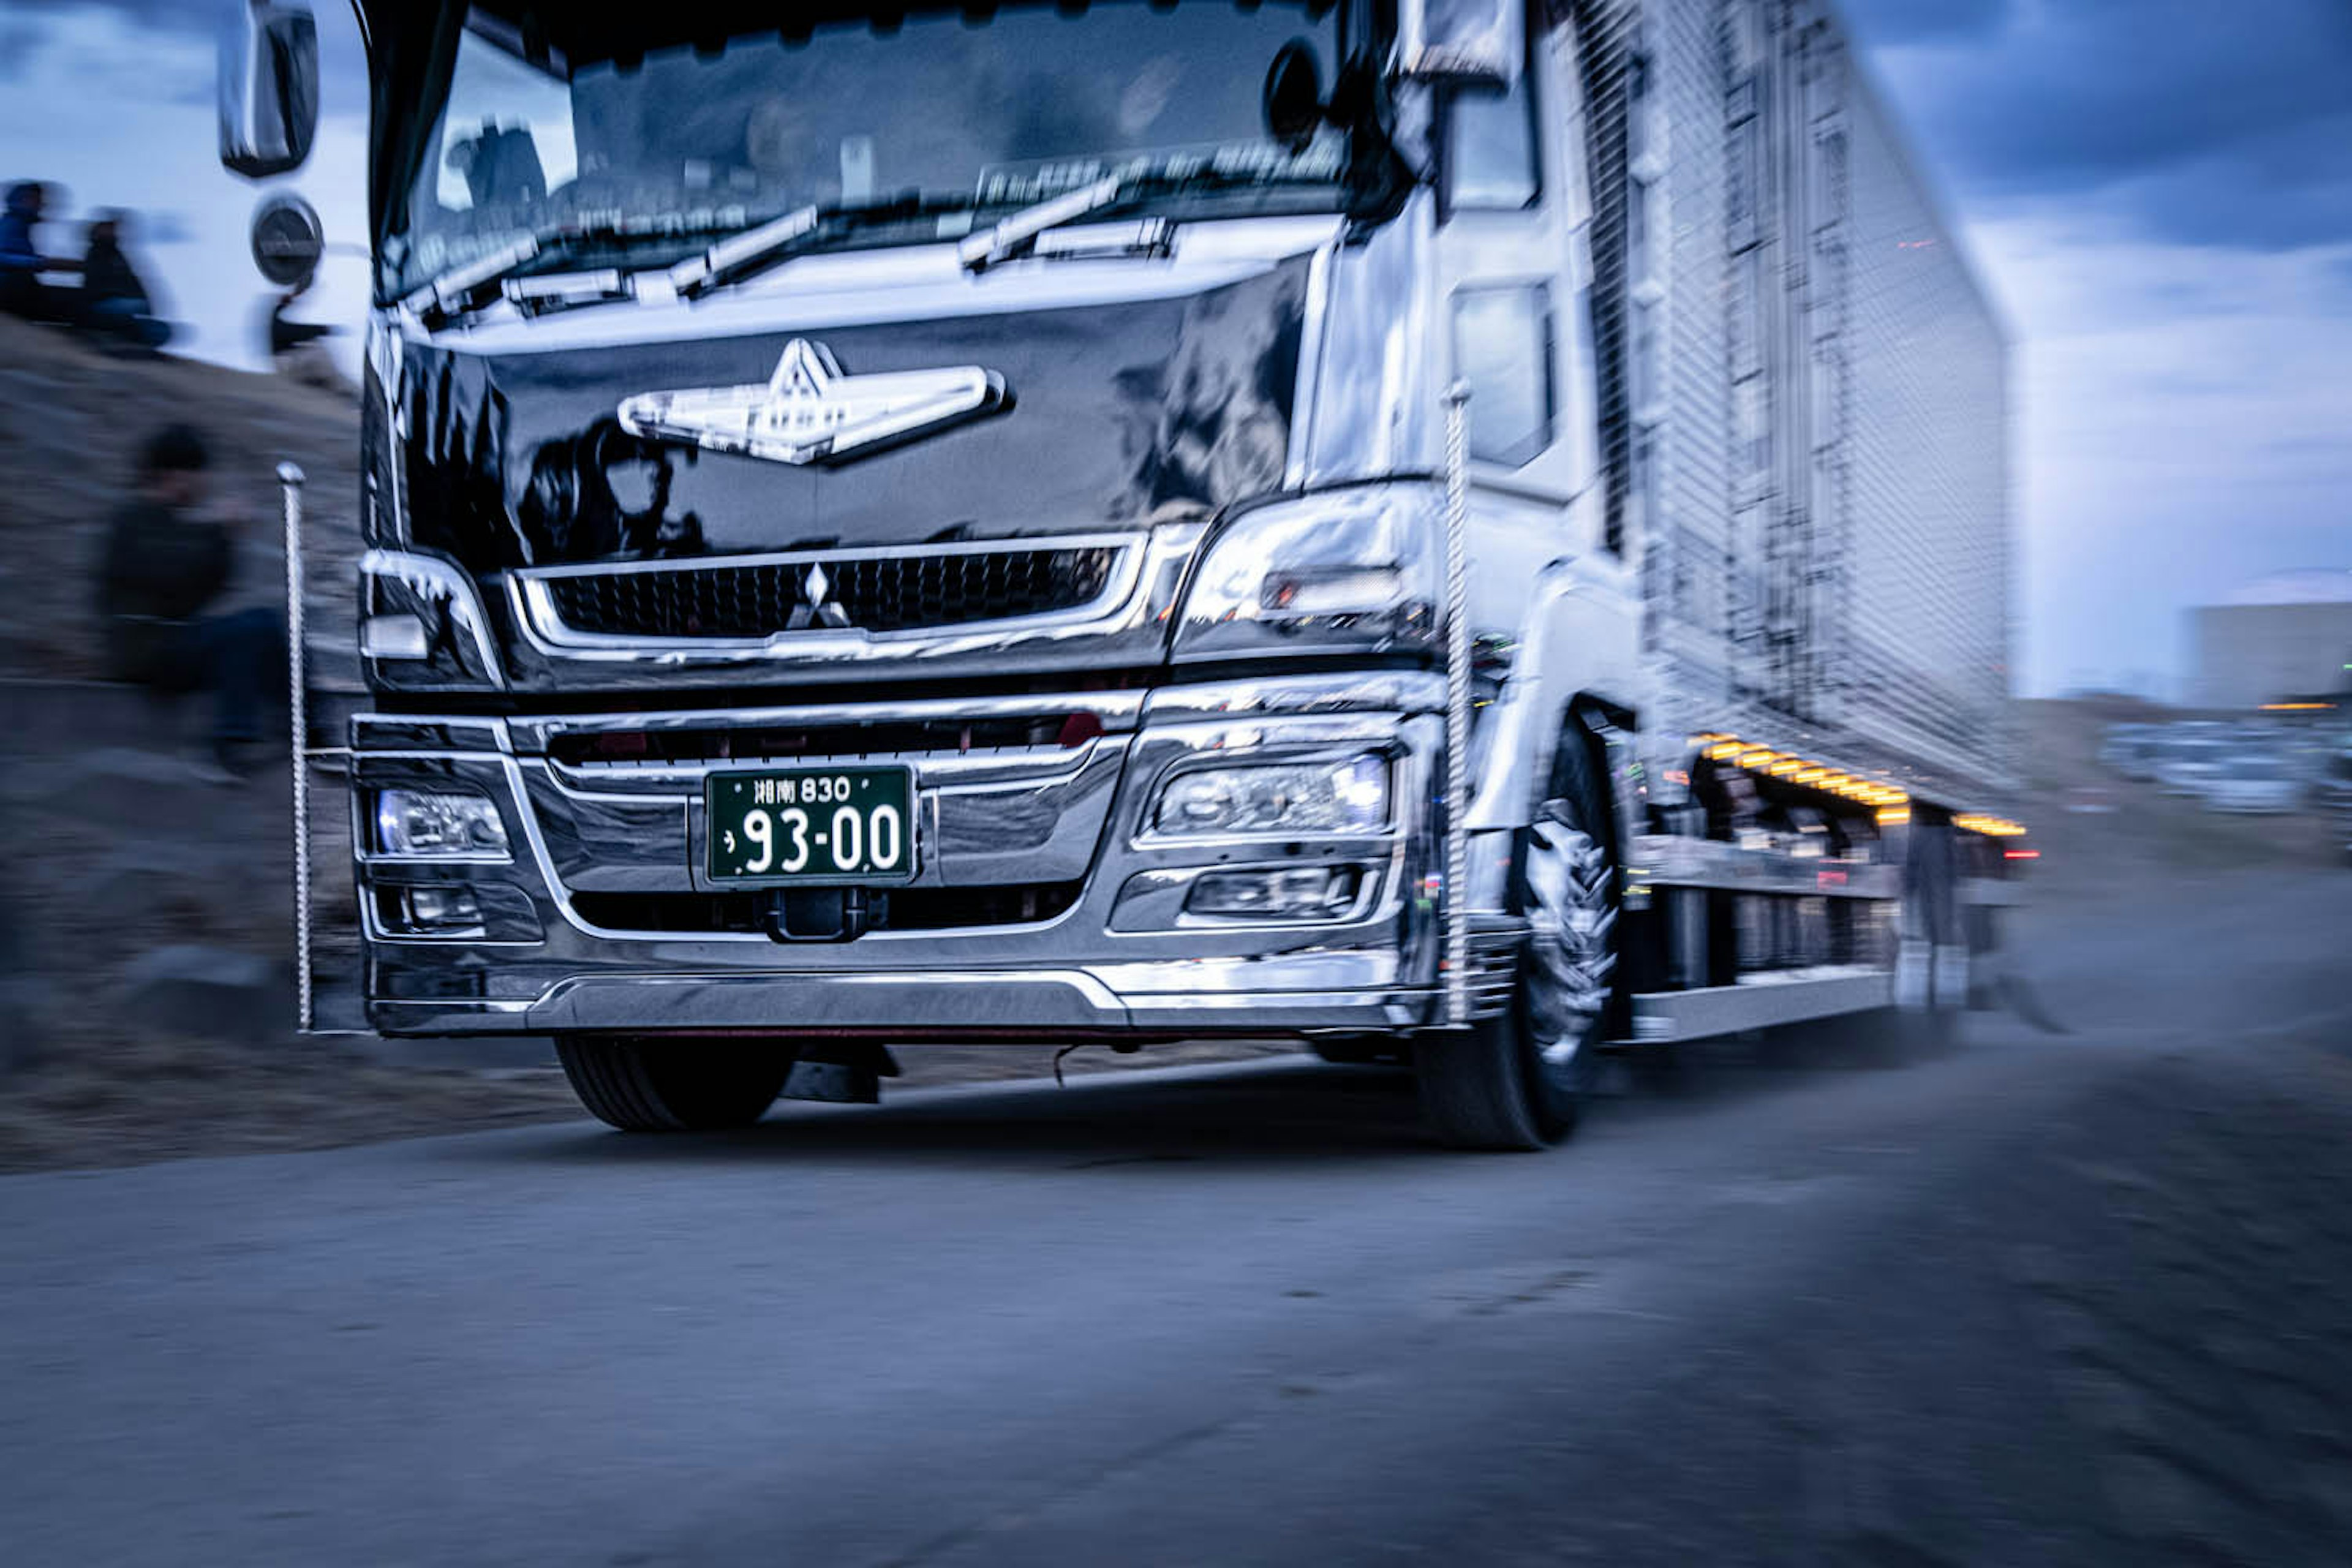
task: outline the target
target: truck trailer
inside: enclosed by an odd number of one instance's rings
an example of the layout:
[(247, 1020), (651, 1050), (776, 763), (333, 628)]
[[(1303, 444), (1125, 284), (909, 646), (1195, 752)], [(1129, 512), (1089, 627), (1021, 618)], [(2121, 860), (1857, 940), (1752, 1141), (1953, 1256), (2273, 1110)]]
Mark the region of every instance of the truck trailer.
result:
[[(1605, 1054), (1847, 1016), (1932, 1040), (1991, 984), (2022, 850), (2008, 737), (2009, 540), (2002, 331), (1837, 22), (1822, 0), (1317, 0), (580, 7), (527, 0), (357, 1), (371, 85), (370, 247), (361, 493), (346, 507), (287, 482), (302, 1025), (404, 1037), (551, 1036), (586, 1108), (629, 1131), (743, 1125), (783, 1094), (868, 1100), (905, 1042), (1106, 1044), (1284, 1037), (1334, 1059), (1406, 1061), (1443, 1142), (1533, 1149), (1561, 1138)], [(249, 177), (299, 167), (317, 104), (314, 19), (274, 2), (251, 5), (224, 81), (223, 159)]]

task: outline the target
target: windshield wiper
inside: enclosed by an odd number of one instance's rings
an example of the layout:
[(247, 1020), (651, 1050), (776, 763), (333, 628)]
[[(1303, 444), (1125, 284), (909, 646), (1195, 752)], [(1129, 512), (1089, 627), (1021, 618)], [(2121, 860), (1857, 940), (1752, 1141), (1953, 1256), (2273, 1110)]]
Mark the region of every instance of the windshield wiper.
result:
[(887, 223), (968, 208), (974, 204), (971, 196), (931, 193), (912, 187), (879, 200), (810, 205), (714, 245), (699, 256), (668, 268), (669, 280), (680, 298), (691, 300), (751, 278), (860, 225)]
[(552, 229), (521, 237), (500, 249), (444, 273), (407, 295), (401, 303), (429, 331), (436, 331), (480, 310), (499, 297), (500, 288), (509, 275), (539, 258), (546, 245), (560, 232)]
[[(992, 226), (970, 236), (959, 245), (959, 260), (967, 270), (976, 273), (1036, 251), (1041, 238), (1056, 228), (1097, 213), (1150, 196), (1264, 187), (1286, 184), (1327, 184), (1325, 179), (1293, 174), (1287, 177), (1223, 169), (1206, 163), (1185, 169), (1160, 168), (1110, 176), (1016, 211)], [(1163, 225), (1123, 248), (1123, 253), (1165, 255), (1171, 230)]]
[(709, 231), (708, 226), (689, 226), (666, 221), (601, 216), (586, 222), (577, 218), (545, 226), (479, 258), (446, 271), (404, 297), (402, 302), (428, 331), (437, 331), (484, 310), (504, 295), (528, 316), (599, 300), (629, 298), (627, 280), (613, 268), (572, 279), (549, 279), (542, 286), (515, 276), (543, 258), (559, 258), (585, 247), (645, 241)]
[(1020, 254), (1046, 231), (1106, 208), (1120, 200), (1132, 182), (1116, 175), (1016, 211), (992, 226), (966, 237), (958, 247), (959, 260), (967, 270), (978, 273)]
[(679, 298), (692, 300), (801, 251), (827, 218), (827, 208), (821, 204), (810, 204), (711, 246), (701, 254), (667, 268), (668, 279)]
[(637, 296), (641, 276), (610, 268), (583, 274), (517, 276), (529, 267), (596, 246), (628, 245), (712, 233), (726, 236), (699, 254), (664, 270), (678, 297), (692, 299), (742, 279), (806, 247), (824, 228), (841, 220), (910, 215), (921, 209), (925, 198), (910, 193), (879, 205), (805, 206), (746, 230), (655, 217), (598, 216), (591, 220), (570, 219), (525, 235), (496, 251), (446, 272), (407, 295), (402, 302), (431, 331), (462, 321), (505, 297), (527, 316)]

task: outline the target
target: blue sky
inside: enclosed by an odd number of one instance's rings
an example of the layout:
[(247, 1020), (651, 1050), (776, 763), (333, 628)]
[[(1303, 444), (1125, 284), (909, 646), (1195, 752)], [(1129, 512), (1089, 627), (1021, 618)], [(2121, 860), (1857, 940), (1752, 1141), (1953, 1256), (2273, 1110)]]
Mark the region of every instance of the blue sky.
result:
[[(2352, 2), (2319, 0), (1843, 0), (1843, 10), (1978, 260), (2016, 337), (2020, 683), (2036, 694), (2089, 681), (2168, 689), (2182, 656), (2179, 611), (2271, 569), (2352, 565)], [(147, 214), (143, 255), (201, 356), (248, 363), (261, 290), (245, 250), (245, 226), (260, 192), (222, 174), (213, 160), (213, 26), (232, 0), (0, 0), (0, 145), (11, 150), (0, 177), (45, 176), (68, 186), (67, 217), (113, 204)], [(356, 243), (364, 233), (363, 115), (355, 33), (348, 10), (330, 0), (317, 6), (328, 64), (327, 118), (311, 167), (286, 183), (319, 205), (332, 237)], [(332, 256), (315, 298), (319, 314), (356, 322), (366, 291), (362, 261)]]

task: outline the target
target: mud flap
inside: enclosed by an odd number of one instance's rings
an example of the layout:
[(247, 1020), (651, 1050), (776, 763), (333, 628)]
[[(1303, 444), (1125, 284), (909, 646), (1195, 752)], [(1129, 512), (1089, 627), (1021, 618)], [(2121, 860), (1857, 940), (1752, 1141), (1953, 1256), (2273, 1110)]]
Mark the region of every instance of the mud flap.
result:
[(1937, 945), (1934, 951), (1934, 975), (1932, 991), (1935, 1007), (1940, 1011), (1958, 1011), (1967, 1007), (1969, 998), (1969, 981), (1970, 965), (1969, 950), (1964, 944)]
[(1932, 945), (1923, 939), (1906, 938), (1899, 944), (1895, 977), (1895, 999), (1896, 1005), (1907, 1011), (1926, 1011), (1930, 1006), (1934, 965)]

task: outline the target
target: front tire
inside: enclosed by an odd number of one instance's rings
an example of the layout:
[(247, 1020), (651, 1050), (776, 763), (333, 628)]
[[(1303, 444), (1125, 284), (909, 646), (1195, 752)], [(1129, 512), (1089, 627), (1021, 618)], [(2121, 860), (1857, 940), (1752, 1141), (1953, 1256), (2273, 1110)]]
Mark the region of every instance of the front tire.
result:
[(1529, 923), (1509, 1007), (1467, 1031), (1427, 1037), (1416, 1047), (1415, 1067), (1424, 1118), (1439, 1141), (1458, 1149), (1531, 1151), (1552, 1145), (1571, 1131), (1593, 1071), (1614, 986), (1618, 894), (1604, 790), (1582, 735), (1571, 728), (1562, 738), (1546, 799), (1534, 813), (1517, 879), (1517, 900)]
[(727, 1130), (750, 1126), (760, 1120), (782, 1089), (793, 1061), (788, 1052), (751, 1042), (681, 1039), (641, 1040), (623, 1037), (562, 1037), (556, 1041), (560, 1060), (574, 1093), (592, 1115), (625, 1131), (682, 1132)]

